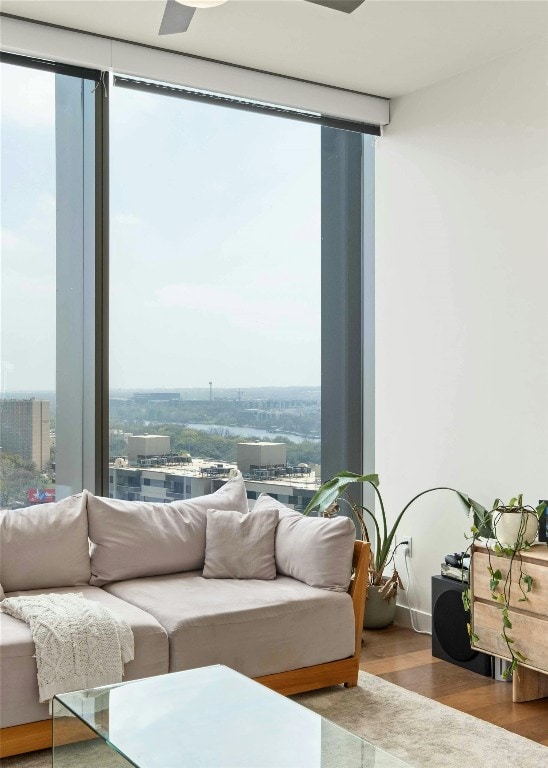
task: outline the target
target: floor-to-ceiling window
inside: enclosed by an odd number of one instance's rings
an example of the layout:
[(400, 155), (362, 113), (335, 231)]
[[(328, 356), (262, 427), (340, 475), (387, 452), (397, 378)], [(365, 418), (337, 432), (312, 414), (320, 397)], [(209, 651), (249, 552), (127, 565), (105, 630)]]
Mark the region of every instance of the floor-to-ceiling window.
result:
[(225, 102), (158, 86), (121, 78), (111, 92), (99, 73), (8, 56), (2, 58), (2, 506), (19, 506), (63, 497), (84, 488), (129, 499), (159, 500), (188, 498), (217, 488), (235, 466), (243, 472), (251, 501), (265, 490), (291, 506), (304, 508), (320, 482), (341, 468), (361, 471), (364, 457), (362, 434), (365, 295), (370, 260), (372, 195), (372, 138), (318, 120)]
[(2, 64), (0, 73), (2, 90), (1, 101), (1, 182), (2, 237), (1, 248), (1, 364), (0, 436), (2, 481), (1, 506), (24, 506), (40, 497), (54, 497), (55, 432), (56, 294), (55, 226), (56, 210), (55, 167), (55, 74)]
[(93, 302), (93, 286), (85, 286), (86, 259), (94, 259), (93, 199), (95, 178), (85, 167), (93, 166), (94, 80), (64, 68), (22, 66), (8, 56), (0, 64), (1, 98), (1, 278), (0, 506), (17, 507), (58, 499), (81, 490), (86, 482), (84, 445), (93, 452), (92, 438), (85, 433), (85, 406), (91, 395), (85, 382), (90, 333), (86, 342), (84, 301)]
[[(363, 333), (362, 328), (364, 137), (360, 134), (249, 109), (156, 84), (116, 78), (110, 101), (110, 324), (109, 491), (113, 496), (150, 501), (185, 498), (213, 490), (236, 468), (243, 472), (250, 500), (265, 491), (302, 510), (327, 474), (342, 467), (362, 470)], [(330, 401), (323, 400), (323, 412), (334, 416), (322, 430), (322, 381)]]
[(251, 499), (266, 489), (287, 503), (300, 505), (314, 493), (321, 472), (321, 126), (211, 104), (174, 98), (151, 86), (150, 92), (114, 87), (110, 102), (110, 428), (111, 494), (118, 496), (151, 500), (182, 498), (212, 489), (237, 465), (244, 474)]

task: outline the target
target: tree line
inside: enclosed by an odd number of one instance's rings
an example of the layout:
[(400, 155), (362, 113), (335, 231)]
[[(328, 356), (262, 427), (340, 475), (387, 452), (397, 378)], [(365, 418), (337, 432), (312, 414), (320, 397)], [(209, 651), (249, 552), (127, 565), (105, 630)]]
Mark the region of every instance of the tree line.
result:
[[(245, 436), (232, 435), (220, 429), (206, 432), (174, 424), (154, 425), (154, 434), (167, 435), (171, 438), (171, 451), (177, 454), (188, 453), (192, 456), (201, 457), (229, 463), (235, 463), (237, 458), (237, 444), (245, 440)], [(321, 448), (319, 443), (311, 441), (306, 441), (295, 443), (284, 437), (277, 437), (275, 442), (284, 442), (286, 446), (287, 463), (292, 466), (302, 463), (313, 464), (321, 464)], [(110, 433), (110, 458), (127, 455), (127, 444), (121, 435)], [(129, 425), (111, 424), (111, 429), (126, 430), (134, 434), (143, 434), (147, 429), (143, 424), (135, 423)], [(264, 441), (271, 441), (270, 437), (263, 437)]]

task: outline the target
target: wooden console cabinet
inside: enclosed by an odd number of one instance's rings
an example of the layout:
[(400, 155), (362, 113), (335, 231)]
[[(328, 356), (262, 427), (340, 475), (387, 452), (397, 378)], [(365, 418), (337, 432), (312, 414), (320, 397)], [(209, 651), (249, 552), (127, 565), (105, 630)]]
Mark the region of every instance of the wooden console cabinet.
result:
[[(519, 602), (521, 593), (518, 587), (519, 565), (515, 561), (511, 572), (514, 583), (509, 615), (513, 627), (507, 632), (515, 641), (515, 646), (528, 660), (519, 666), (513, 677), (513, 699), (516, 703), (548, 696), (548, 547), (544, 544), (538, 544), (522, 554), (524, 572), (533, 578), (533, 586), (526, 602)], [(489, 587), (489, 554), (486, 547), (476, 546), (472, 554), (471, 587), (472, 619), (473, 630), (478, 639), (474, 644), (477, 649), (505, 659), (510, 659), (508, 648), (502, 636), (501, 608), (493, 601)], [(500, 569), (504, 580), (508, 572), (509, 558), (496, 556), (491, 551), (491, 565), (494, 570)]]

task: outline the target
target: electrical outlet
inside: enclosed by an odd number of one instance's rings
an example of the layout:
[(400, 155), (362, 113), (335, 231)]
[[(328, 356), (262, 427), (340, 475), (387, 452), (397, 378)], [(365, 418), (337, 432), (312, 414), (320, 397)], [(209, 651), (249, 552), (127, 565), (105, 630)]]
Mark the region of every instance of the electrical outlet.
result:
[(399, 542), (407, 541), (407, 545), (400, 548), (403, 553), (405, 557), (406, 554), (410, 559), (412, 556), (412, 537), (403, 535), (399, 537)]

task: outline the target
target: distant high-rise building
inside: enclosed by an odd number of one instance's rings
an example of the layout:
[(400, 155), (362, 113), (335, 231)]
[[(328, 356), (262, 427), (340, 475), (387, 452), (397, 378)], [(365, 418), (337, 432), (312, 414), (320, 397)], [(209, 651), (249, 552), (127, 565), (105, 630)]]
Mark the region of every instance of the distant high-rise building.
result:
[(0, 399), (0, 447), (3, 452), (15, 454), (26, 460), (32, 461), (39, 470), (44, 470), (50, 462), (50, 401), (33, 399), (26, 400), (8, 399)]

